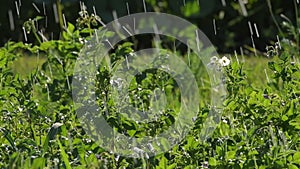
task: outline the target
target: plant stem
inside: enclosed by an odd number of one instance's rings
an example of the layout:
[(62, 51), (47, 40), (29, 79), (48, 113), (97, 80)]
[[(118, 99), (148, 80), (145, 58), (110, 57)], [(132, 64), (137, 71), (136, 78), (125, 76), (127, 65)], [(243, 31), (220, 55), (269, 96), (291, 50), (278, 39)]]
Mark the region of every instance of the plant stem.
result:
[(63, 18), (62, 11), (63, 7), (61, 3), (61, 0), (56, 0), (57, 9), (59, 21), (59, 24), (62, 31), (64, 28)]
[[(37, 29), (36, 29), (34, 21), (36, 20), (34, 20), (31, 21), (32, 31), (35, 37), (39, 43), (40, 45), (42, 43), (40, 38), (37, 33)], [(36, 22), (37, 22), (38, 21), (36, 21)]]
[(272, 19), (274, 22), (276, 26), (279, 31), (280, 34), (284, 36), (284, 35), (276, 19), (272, 10), (272, 8), (271, 1), (269, 0), (267, 0), (267, 2), (270, 14), (271, 14)]
[(295, 29), (296, 37), (295, 37), (297, 48), (298, 50), (297, 50), (299, 54), (299, 31), (300, 28), (299, 27), (300, 25), (298, 17), (298, 11), (297, 4), (296, 0), (294, 0), (295, 13), (296, 25), (296, 31)]

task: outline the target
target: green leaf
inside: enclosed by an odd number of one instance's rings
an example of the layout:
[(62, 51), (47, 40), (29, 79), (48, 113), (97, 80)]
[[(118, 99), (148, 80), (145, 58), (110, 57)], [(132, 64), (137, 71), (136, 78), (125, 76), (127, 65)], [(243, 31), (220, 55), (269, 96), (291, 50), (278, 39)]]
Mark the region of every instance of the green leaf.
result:
[(230, 131), (230, 129), (229, 125), (225, 123), (221, 123), (220, 126), (220, 134), (223, 136), (228, 136)]
[(49, 41), (41, 43), (40, 48), (40, 50), (45, 51), (46, 51), (52, 47), (56, 46), (54, 45), (56, 44), (52, 41)]
[[(1, 68), (5, 66), (7, 62), (7, 58), (5, 56), (1, 56), (1, 53), (0, 54), (0, 66)], [(0, 51), (0, 53), (1, 52), (3, 51)], [(4, 55), (4, 54), (3, 53), (3, 55)]]
[(168, 166), (167, 165), (167, 169), (175, 169), (177, 165), (177, 163), (174, 163)]
[(289, 118), (285, 115), (284, 115), (281, 117), (282, 121), (287, 121), (288, 119)]
[(217, 160), (215, 158), (211, 157), (209, 159), (209, 165), (212, 166), (216, 166), (217, 164)]
[(253, 150), (249, 152), (248, 155), (251, 156), (259, 154), (257, 150)]
[(67, 29), (69, 33), (73, 33), (75, 29), (75, 26), (69, 22), (68, 23), (68, 29)]
[(270, 61), (272, 62), (268, 62), (268, 66), (270, 70), (271, 69), (273, 72), (275, 69), (274, 63), (275, 65), (274, 61)]
[(1, 130), (4, 136), (8, 141), (11, 145), (14, 150), (16, 150), (15, 144), (13, 140), (13, 136), (12, 138), (11, 133), (10, 131), (3, 128), (4, 129), (0, 129), (0, 132)]
[(297, 166), (293, 164), (289, 164), (288, 167), (288, 169), (298, 169), (298, 167)]
[(45, 154), (48, 150), (48, 147), (49, 141), (54, 139), (58, 131), (63, 124), (61, 123), (54, 123), (50, 129), (45, 140), (43, 146), (43, 150)]
[(226, 158), (227, 160), (234, 159), (235, 159), (236, 151), (227, 151), (226, 154)]
[(293, 100), (290, 104), (290, 106), (286, 114), (289, 116), (293, 115), (295, 112), (294, 111), (295, 105)]
[(61, 143), (59, 139), (57, 139), (57, 142), (60, 148), (60, 151), (62, 159), (63, 160), (65, 165), (67, 169), (71, 169), (71, 165), (70, 164), (67, 153), (66, 153), (64, 148)]
[(46, 159), (42, 157), (38, 157), (39, 158), (35, 158), (33, 161), (31, 168), (37, 169), (41, 168), (45, 168)]
[(299, 115), (288, 123), (290, 124), (290, 125), (295, 127), (296, 129), (300, 129), (300, 115)]
[(37, 16), (34, 18), (37, 22), (38, 21), (44, 18), (43, 16)]
[(127, 134), (128, 133), (130, 137), (133, 137), (136, 132), (136, 130), (127, 130)]
[(167, 165), (168, 161), (166, 157), (164, 156), (163, 155), (160, 159), (159, 164), (160, 165), (155, 168), (158, 169), (163, 169), (167, 168)]
[(293, 163), (300, 164), (300, 152), (296, 152), (293, 156), (293, 160), (295, 162)]

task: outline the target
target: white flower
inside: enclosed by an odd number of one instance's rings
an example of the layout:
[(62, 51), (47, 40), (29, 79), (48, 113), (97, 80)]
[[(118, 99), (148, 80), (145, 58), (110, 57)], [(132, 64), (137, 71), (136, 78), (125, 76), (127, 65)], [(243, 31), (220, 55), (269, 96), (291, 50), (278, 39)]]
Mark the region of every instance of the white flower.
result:
[(220, 59), (218, 60), (220, 61), (218, 61), (221, 66), (228, 66), (230, 64), (230, 60), (225, 56), (224, 56)]
[(53, 124), (52, 127), (52, 128), (56, 129), (62, 126), (64, 124), (57, 122)]
[(218, 57), (216, 56), (214, 56), (210, 58), (210, 62), (213, 63), (215, 63), (218, 59)]
[(214, 56), (210, 58), (210, 62), (206, 65), (210, 68), (211, 68), (216, 65), (216, 64), (218, 61), (219, 60), (217, 56)]

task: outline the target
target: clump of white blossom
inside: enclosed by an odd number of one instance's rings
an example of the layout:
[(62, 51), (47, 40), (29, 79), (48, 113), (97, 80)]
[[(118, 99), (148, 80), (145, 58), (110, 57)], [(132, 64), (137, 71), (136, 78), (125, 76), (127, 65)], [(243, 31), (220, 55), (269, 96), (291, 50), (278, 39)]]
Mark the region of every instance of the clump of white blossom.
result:
[(208, 65), (209, 67), (213, 67), (216, 66), (217, 68), (224, 67), (228, 66), (230, 63), (230, 59), (229, 59), (225, 56), (223, 56), (220, 60), (217, 56), (213, 56), (213, 58), (212, 56)]

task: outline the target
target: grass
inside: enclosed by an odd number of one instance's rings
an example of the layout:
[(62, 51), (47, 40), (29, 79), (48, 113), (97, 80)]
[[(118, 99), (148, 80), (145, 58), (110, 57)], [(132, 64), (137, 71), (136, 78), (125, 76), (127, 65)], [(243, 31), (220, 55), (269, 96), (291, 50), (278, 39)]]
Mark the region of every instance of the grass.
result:
[[(265, 71), (266, 69), (268, 75), (272, 72), (271, 71), (267, 69), (268, 63), (268, 62), (272, 60), (272, 58), (268, 58), (265, 56), (249, 56), (241, 57), (243, 56), (238, 56), (239, 62), (243, 62), (244, 68), (248, 75), (248, 80), (247, 78), (248, 83), (260, 88), (264, 87), (267, 83), (267, 79)], [(25, 77), (31, 73), (34, 70), (38, 68), (40, 69), (42, 64), (46, 62), (47, 58), (44, 56), (36, 57), (38, 56), (30, 56), (24, 55), (26, 56), (21, 57), (14, 61), (11, 67), (14, 73), (17, 73)], [(232, 57), (232, 60), (236, 61), (235, 57)]]
[[(249, 57), (244, 57), (245, 60), (244, 65), (244, 69), (248, 76), (247, 75), (248, 80), (247, 78), (248, 83), (253, 85), (254, 86), (260, 88), (262, 88), (268, 83), (265, 71), (268, 73), (266, 74), (271, 74), (271, 71), (267, 68), (268, 66), (268, 62), (272, 60), (272, 58), (268, 58), (264, 56), (247, 56)], [(242, 60), (242, 58), (239, 59)]]
[(22, 77), (26, 77), (27, 76), (36, 69), (40, 69), (43, 63), (45, 63), (47, 59), (45, 56), (35, 56), (33, 55), (29, 56), (25, 54), (24, 56), (17, 58), (17, 60), (15, 60), (11, 66), (13, 72), (22, 76)]

